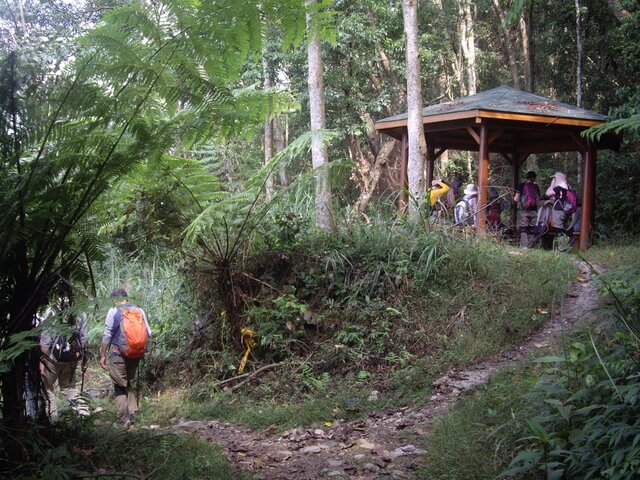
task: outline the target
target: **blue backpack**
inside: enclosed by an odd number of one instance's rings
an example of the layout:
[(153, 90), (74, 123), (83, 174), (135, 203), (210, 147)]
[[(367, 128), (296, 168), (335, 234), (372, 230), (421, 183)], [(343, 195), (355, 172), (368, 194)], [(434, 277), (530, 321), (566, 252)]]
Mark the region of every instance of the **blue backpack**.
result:
[(456, 224), (467, 225), (472, 224), (472, 217), (469, 211), (470, 210), (468, 200), (463, 199), (456, 204), (454, 212), (454, 220)]

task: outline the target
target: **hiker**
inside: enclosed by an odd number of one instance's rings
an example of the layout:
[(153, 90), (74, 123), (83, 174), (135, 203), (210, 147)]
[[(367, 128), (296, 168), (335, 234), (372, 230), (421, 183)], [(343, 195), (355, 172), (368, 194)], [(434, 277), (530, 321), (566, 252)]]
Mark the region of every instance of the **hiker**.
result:
[(477, 220), (478, 194), (478, 190), (475, 184), (471, 183), (466, 186), (463, 192), (464, 194), (461, 200), (456, 204), (454, 212), (454, 219), (455, 225), (476, 225)]
[(432, 181), (432, 185), (428, 192), (428, 197), (430, 206), (433, 207), (435, 206), (438, 200), (449, 192), (450, 188), (447, 182), (442, 179), (436, 179)]
[[(52, 422), (58, 419), (58, 413), (55, 394), (55, 384), (58, 383), (61, 395), (71, 406), (77, 412), (83, 414), (88, 412), (79, 409), (77, 404), (78, 392), (76, 385), (76, 369), (80, 361), (83, 374), (87, 370), (88, 364), (87, 348), (88, 344), (88, 324), (86, 312), (65, 312), (66, 301), (61, 299), (60, 312), (51, 307), (46, 308), (43, 317), (45, 322), (52, 322), (57, 318), (63, 318), (61, 327), (54, 328), (50, 323), (46, 324), (41, 334), (39, 343), (41, 352), (40, 369), (40, 374), (43, 379), (47, 398), (47, 412)], [(62, 332), (62, 327), (66, 327), (67, 332)]]
[(447, 209), (453, 210), (458, 202), (460, 198), (459, 191), (460, 187), (463, 183), (463, 178), (459, 174), (454, 177), (449, 190), (447, 194), (445, 205), (446, 205)]
[(564, 173), (560, 172), (556, 172), (552, 177), (551, 183), (546, 193), (553, 199), (553, 204), (549, 224), (549, 234), (560, 244), (559, 247), (562, 251), (566, 247), (565, 243), (569, 221), (577, 208), (577, 198), (570, 188)]
[(139, 408), (133, 384), (140, 361), (144, 357), (151, 332), (146, 316), (143, 310), (129, 302), (126, 290), (122, 288), (115, 288), (110, 295), (115, 306), (110, 308), (106, 316), (100, 352), (100, 363), (103, 368), (107, 369), (114, 384), (114, 394), (118, 411), (118, 422), (126, 427), (130, 426), (134, 423), (136, 414)]
[(566, 240), (568, 221), (575, 209), (575, 196), (572, 198), (566, 176), (561, 172), (557, 172), (552, 177), (552, 181), (545, 193), (538, 215), (537, 235), (535, 240), (541, 240), (541, 244), (543, 248), (548, 249), (556, 248), (560, 250), (566, 250)]
[(442, 179), (436, 179), (432, 181), (432, 185), (427, 194), (430, 208), (433, 215), (437, 218), (444, 218), (446, 214), (446, 206), (442, 202), (438, 201), (449, 192), (450, 188), (449, 184)]
[(523, 248), (531, 248), (534, 237), (533, 230), (536, 224), (540, 195), (540, 189), (536, 182), (537, 174), (533, 171), (528, 171), (525, 177), (525, 181), (520, 184), (514, 195), (513, 200), (519, 207), (520, 246)]

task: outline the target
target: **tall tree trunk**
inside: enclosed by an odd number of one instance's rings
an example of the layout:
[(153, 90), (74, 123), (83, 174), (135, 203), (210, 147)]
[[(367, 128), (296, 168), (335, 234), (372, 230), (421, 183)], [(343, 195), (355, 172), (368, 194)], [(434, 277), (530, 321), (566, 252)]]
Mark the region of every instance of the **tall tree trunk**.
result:
[(460, 35), (461, 49), (465, 63), (466, 81), (468, 94), (471, 95), (477, 93), (476, 56), (475, 44), (474, 21), (471, 4), (471, 0), (459, 0), (458, 4), (460, 19)]
[[(580, 0), (575, 0), (576, 18), (576, 37), (577, 55), (576, 78), (576, 104), (578, 107), (582, 107), (582, 98), (583, 92), (582, 77), (582, 73), (584, 49), (583, 42), (584, 38), (584, 34), (582, 26), (581, 3)], [(580, 185), (582, 180), (582, 154), (577, 151), (577, 184)]]
[[(475, 46), (474, 24), (470, 0), (458, 0), (460, 43), (465, 75), (466, 95), (474, 95), (477, 91), (476, 68), (475, 61), (476, 57)], [(469, 177), (472, 177), (473, 171), (472, 154), (466, 151), (467, 169)]]
[(522, 45), (524, 64), (525, 90), (529, 92), (534, 92), (534, 56), (530, 25), (531, 14), (530, 10), (525, 7), (520, 14), (519, 23)]
[(510, 68), (514, 88), (520, 89), (520, 80), (517, 63), (517, 57), (515, 49), (516, 45), (516, 39), (515, 39), (510, 25), (507, 24), (505, 12), (503, 10), (499, 0), (493, 0), (494, 11), (495, 11), (499, 19), (505, 43), (505, 47)]
[[(534, 61), (534, 52), (531, 27), (531, 6), (525, 6), (520, 13), (519, 20), (519, 26), (521, 38), (524, 62), (525, 91), (534, 93), (535, 84)], [(532, 154), (527, 157), (526, 163), (528, 171), (539, 171), (538, 155)]]
[[(439, 58), (440, 67), (437, 82), (438, 95), (440, 99), (449, 100), (453, 97), (451, 90), (451, 82), (448, 74), (445, 55), (441, 55)], [(449, 160), (449, 151), (447, 150), (440, 155), (440, 162), (441, 168), (445, 173), (448, 168)], [(440, 8), (441, 12), (444, 10), (442, 0), (433, 0), (434, 4)], [(444, 28), (443, 34), (450, 45), (451, 43), (450, 33)], [(454, 65), (453, 71), (456, 71), (455, 64)]]
[(403, 0), (403, 8), (404, 28), (406, 40), (407, 90), (408, 118), (407, 122), (408, 136), (408, 183), (409, 191), (414, 200), (409, 202), (409, 211), (415, 213), (422, 200), (424, 191), (424, 159), (426, 155), (426, 147), (422, 119), (422, 105), (420, 67), (420, 59), (418, 39), (417, 0)]
[[(265, 115), (264, 130), (264, 162), (265, 166), (268, 166), (273, 157), (273, 127), (271, 109), (269, 108)], [(264, 76), (263, 85), (265, 92), (270, 93), (272, 88), (271, 74), (270, 76), (268, 61), (265, 55), (263, 53), (262, 62), (263, 74)], [(271, 199), (273, 195), (274, 185), (273, 176), (272, 172), (268, 172), (265, 187), (265, 191), (267, 199)]]
[[(313, 25), (308, 15), (307, 19), (308, 31), (308, 82), (310, 113), (310, 120), (312, 136), (312, 162), (315, 180), (315, 193), (316, 223), (317, 227), (327, 233), (332, 233), (335, 229), (328, 162), (328, 151), (321, 134), (326, 127), (323, 77), (323, 62), (320, 42), (317, 27)], [(308, 0), (308, 5), (313, 5), (316, 0)]]
[[(273, 131), (275, 151), (277, 153), (281, 152), (286, 146), (285, 132), (282, 123), (281, 116), (278, 115), (273, 118)], [(279, 184), (283, 187), (287, 187), (289, 182), (285, 161), (280, 161), (278, 167)]]

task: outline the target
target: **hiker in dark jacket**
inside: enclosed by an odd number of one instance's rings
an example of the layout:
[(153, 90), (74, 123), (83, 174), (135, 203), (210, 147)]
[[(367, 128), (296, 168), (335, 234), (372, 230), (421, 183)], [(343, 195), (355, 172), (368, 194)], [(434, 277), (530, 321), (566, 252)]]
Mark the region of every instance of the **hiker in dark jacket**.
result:
[(531, 248), (534, 237), (534, 229), (536, 222), (540, 196), (540, 190), (536, 182), (536, 173), (530, 170), (526, 175), (525, 181), (520, 184), (513, 198), (514, 202), (518, 205), (519, 211), (520, 245), (523, 248)]
[[(56, 403), (55, 386), (58, 382), (61, 395), (78, 413), (89, 413), (77, 409), (76, 401), (78, 396), (78, 391), (76, 387), (76, 370), (79, 362), (84, 373), (88, 366), (88, 358), (86, 354), (88, 343), (88, 323), (86, 313), (82, 312), (65, 313), (63, 304), (63, 311), (57, 312), (53, 307), (48, 307), (43, 314), (43, 329), (39, 343), (41, 352), (40, 373), (43, 379), (47, 396), (47, 411), (51, 420), (56, 420), (58, 416), (58, 411)], [(62, 322), (68, 324), (55, 328), (52, 323), (61, 318), (66, 318)], [(71, 331), (64, 335), (57, 331), (65, 326)]]

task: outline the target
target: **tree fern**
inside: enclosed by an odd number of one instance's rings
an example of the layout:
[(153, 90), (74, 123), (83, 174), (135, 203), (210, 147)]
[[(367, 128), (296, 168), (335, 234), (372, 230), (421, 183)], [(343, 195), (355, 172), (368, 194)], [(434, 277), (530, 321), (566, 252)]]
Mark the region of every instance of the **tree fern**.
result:
[(616, 133), (626, 133), (631, 134), (632, 137), (636, 138), (640, 137), (640, 114), (635, 114), (628, 117), (619, 119), (607, 122), (607, 123), (593, 127), (586, 131), (587, 137), (593, 139), (599, 139), (601, 136), (611, 132)]

